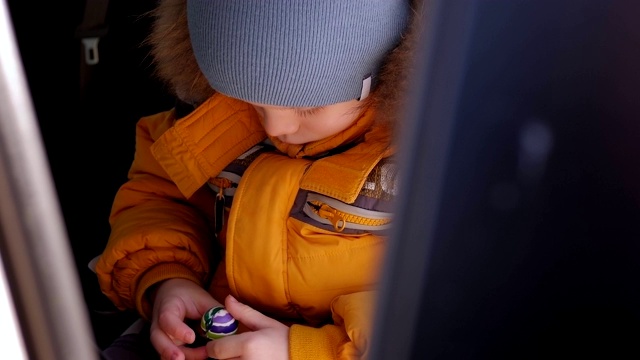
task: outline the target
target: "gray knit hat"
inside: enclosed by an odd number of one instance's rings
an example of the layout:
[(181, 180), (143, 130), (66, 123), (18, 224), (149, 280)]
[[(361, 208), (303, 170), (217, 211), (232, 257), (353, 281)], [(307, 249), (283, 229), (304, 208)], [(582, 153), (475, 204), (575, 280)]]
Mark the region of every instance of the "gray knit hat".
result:
[(385, 55), (399, 42), (410, 16), (409, 0), (188, 0), (187, 15), (192, 46), (199, 66), (213, 88), (226, 95), (252, 102), (289, 107), (312, 107), (365, 98), (373, 86)]

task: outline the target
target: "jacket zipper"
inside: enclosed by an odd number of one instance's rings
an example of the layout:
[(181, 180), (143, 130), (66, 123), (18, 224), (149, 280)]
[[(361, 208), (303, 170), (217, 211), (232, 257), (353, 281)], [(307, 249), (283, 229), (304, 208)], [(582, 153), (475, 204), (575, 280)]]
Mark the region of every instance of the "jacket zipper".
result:
[(224, 193), (226, 189), (230, 188), (233, 184), (231, 180), (224, 178), (218, 177), (213, 179), (210, 183), (218, 188), (215, 200), (215, 230), (218, 235), (222, 230), (224, 223), (225, 194)]
[(320, 195), (310, 194), (307, 199), (307, 202), (304, 211), (313, 218), (322, 223), (331, 223), (336, 231), (341, 232), (346, 228), (365, 230), (380, 230), (388, 228), (392, 220), (390, 213), (367, 210), (339, 202), (336, 200), (330, 199)]

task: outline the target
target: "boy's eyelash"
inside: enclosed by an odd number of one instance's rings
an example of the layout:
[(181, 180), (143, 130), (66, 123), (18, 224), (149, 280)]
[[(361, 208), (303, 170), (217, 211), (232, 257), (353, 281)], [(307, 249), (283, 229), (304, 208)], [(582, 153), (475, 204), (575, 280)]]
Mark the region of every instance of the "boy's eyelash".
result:
[(315, 108), (300, 110), (296, 110), (296, 113), (298, 116), (305, 117), (314, 115), (321, 111), (325, 107), (315, 107)]

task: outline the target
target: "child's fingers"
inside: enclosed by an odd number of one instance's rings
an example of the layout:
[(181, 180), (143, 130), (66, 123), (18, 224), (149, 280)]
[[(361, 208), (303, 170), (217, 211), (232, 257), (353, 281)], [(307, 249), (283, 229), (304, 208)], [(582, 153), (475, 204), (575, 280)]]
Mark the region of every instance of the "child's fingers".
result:
[(194, 299), (195, 303), (195, 310), (196, 312), (192, 314), (188, 314), (194, 319), (200, 319), (202, 315), (208, 310), (214, 307), (219, 306), (223, 306), (222, 304), (215, 300), (209, 295), (198, 299)]
[(185, 360), (201, 360), (208, 359), (209, 357), (207, 353), (207, 350), (205, 346), (201, 346), (196, 348), (180, 347), (180, 348), (183, 352), (185, 356)]
[(227, 359), (240, 358), (243, 354), (244, 343), (250, 335), (250, 333), (244, 333), (242, 334), (238, 334), (210, 341), (206, 345), (206, 349), (209, 357), (217, 359)]
[(225, 302), (226, 309), (234, 318), (251, 330), (256, 330), (280, 325), (280, 323), (273, 319), (266, 316), (254, 309), (237, 301), (233, 296), (228, 295)]
[(160, 329), (158, 327), (152, 326), (150, 333), (150, 340), (155, 349), (163, 360), (185, 360), (185, 356), (183, 352), (179, 349), (169, 337), (169, 336)]
[(188, 325), (184, 323), (184, 319), (172, 312), (168, 311), (161, 311), (159, 315), (158, 314), (157, 324), (160, 330), (167, 334), (170, 339), (176, 341), (178, 345), (186, 343), (191, 344), (195, 339), (195, 332)]

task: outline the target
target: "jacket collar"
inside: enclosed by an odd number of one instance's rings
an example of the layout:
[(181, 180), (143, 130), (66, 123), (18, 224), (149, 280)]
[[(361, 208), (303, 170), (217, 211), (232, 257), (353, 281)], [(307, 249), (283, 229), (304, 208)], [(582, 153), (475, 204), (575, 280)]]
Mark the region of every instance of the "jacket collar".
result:
[[(178, 187), (185, 197), (189, 197), (210, 179), (215, 177), (231, 162), (255, 145), (263, 141), (267, 136), (253, 107), (246, 103), (218, 93), (214, 95), (188, 115), (178, 121), (157, 140), (151, 147), (152, 154)], [(279, 150), (293, 158), (308, 158), (315, 157), (360, 138), (364, 140), (345, 151), (334, 155), (323, 157), (312, 162), (301, 181), (301, 188), (323, 194), (348, 203), (355, 200), (369, 173), (379, 160), (391, 154), (391, 150), (388, 145), (388, 131), (382, 127), (372, 127), (374, 115), (373, 109), (369, 108), (345, 131), (325, 139), (302, 145), (285, 144), (274, 138), (271, 139)]]

